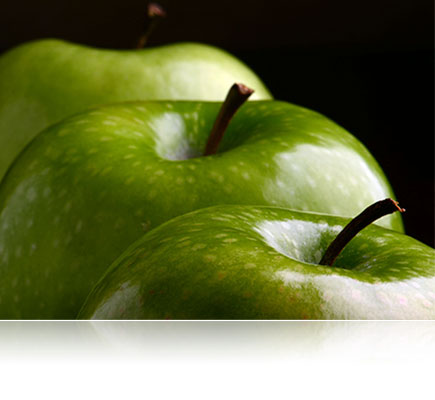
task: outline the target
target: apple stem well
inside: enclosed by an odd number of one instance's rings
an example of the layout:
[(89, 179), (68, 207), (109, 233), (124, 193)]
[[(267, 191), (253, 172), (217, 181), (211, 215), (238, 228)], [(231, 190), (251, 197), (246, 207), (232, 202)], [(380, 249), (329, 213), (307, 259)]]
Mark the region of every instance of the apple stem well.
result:
[(234, 83), (230, 89), (226, 97), (214, 122), (214, 124), (210, 133), (208, 139), (204, 152), (204, 156), (216, 154), (220, 143), (231, 120), (237, 111), (247, 100), (252, 94), (254, 90), (240, 83)]
[(143, 32), (138, 41), (136, 47), (138, 49), (142, 49), (146, 45), (148, 41), (150, 36), (156, 27), (160, 22), (162, 18), (166, 17), (166, 12), (159, 4), (151, 2), (147, 7), (147, 11), (144, 23)]
[(373, 222), (382, 217), (397, 211), (401, 212), (405, 212), (405, 209), (399, 207), (398, 202), (392, 199), (388, 198), (374, 203), (368, 207), (348, 223), (332, 242), (327, 249), (320, 262), (318, 263), (321, 265), (332, 266), (339, 255), (346, 245), (362, 230)]

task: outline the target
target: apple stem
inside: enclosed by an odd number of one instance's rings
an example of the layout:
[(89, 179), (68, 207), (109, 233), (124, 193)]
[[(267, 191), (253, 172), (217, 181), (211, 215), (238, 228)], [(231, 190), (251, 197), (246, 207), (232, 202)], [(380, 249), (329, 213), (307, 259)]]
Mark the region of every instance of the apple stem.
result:
[(207, 143), (204, 152), (204, 156), (216, 154), (220, 143), (229, 124), (232, 118), (240, 107), (244, 104), (254, 91), (254, 90), (240, 83), (234, 83), (230, 89), (224, 101), (216, 118), (212, 129), (209, 135)]
[(341, 232), (337, 236), (328, 247), (319, 264), (322, 265), (332, 266), (336, 259), (347, 244), (362, 230), (373, 222), (382, 217), (397, 211), (401, 212), (405, 212), (405, 209), (399, 207), (398, 202), (389, 198), (374, 203), (368, 207), (362, 212), (347, 224)]
[(137, 43), (136, 48), (139, 49), (144, 48), (151, 34), (162, 18), (166, 17), (166, 12), (159, 4), (150, 2), (147, 7), (147, 12), (144, 24), (143, 32)]

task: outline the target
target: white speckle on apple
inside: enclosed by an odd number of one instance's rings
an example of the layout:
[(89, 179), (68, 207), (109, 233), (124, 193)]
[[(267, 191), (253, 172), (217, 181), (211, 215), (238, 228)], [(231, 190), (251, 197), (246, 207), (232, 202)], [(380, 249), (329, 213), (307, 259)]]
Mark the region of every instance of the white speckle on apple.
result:
[(72, 206), (72, 202), (70, 201), (69, 201), (65, 204), (64, 209), (66, 212), (70, 211), (70, 210)]
[(207, 246), (205, 244), (199, 243), (200, 244), (196, 244), (192, 247), (192, 251), (196, 251), (204, 248)]
[(104, 136), (99, 139), (101, 142), (105, 142), (113, 140), (113, 137), (108, 136)]
[(205, 260), (211, 262), (215, 261), (217, 258), (217, 256), (212, 254), (206, 254), (204, 257)]
[(228, 239), (224, 239), (223, 242), (226, 243), (233, 243), (238, 241), (238, 239), (234, 238), (226, 238)]
[(246, 263), (244, 266), (245, 269), (251, 269), (256, 268), (256, 264), (254, 263)]
[(117, 123), (109, 119), (105, 120), (103, 122), (104, 125), (115, 126), (117, 125)]
[(243, 179), (247, 180), (251, 180), (249, 179), (251, 178), (249, 173), (247, 172), (246, 172), (242, 173), (242, 175)]
[(211, 171), (210, 174), (211, 177), (215, 180), (221, 183), (224, 181), (224, 177), (218, 173), (214, 171)]
[(31, 187), (27, 190), (26, 194), (26, 198), (29, 202), (33, 202), (36, 199), (37, 195), (35, 188)]
[(51, 193), (51, 188), (49, 187), (45, 187), (47, 188), (44, 188), (43, 193), (43, 195), (46, 199)]
[(133, 120), (134, 121), (139, 124), (144, 125), (144, 121), (138, 118), (134, 117)]
[(83, 221), (81, 220), (79, 220), (76, 225), (75, 230), (76, 233), (79, 233), (82, 229), (83, 225)]
[(105, 167), (101, 172), (102, 177), (103, 176), (108, 174), (113, 168), (113, 166), (109, 166)]
[(211, 219), (215, 221), (220, 221), (227, 222), (228, 220), (227, 218), (216, 216), (212, 216)]
[(187, 179), (187, 182), (192, 184), (193, 183), (195, 182), (195, 178), (191, 176), (190, 175)]
[(31, 256), (35, 251), (37, 247), (37, 244), (36, 243), (32, 243), (30, 247), (29, 255), (30, 254)]
[(157, 170), (155, 173), (156, 176), (160, 176), (164, 175), (164, 171), (162, 170)]
[(127, 154), (122, 158), (125, 160), (130, 159), (135, 157), (135, 155), (131, 153)]
[(180, 242), (175, 245), (176, 248), (179, 248), (184, 247), (191, 244), (192, 242), (190, 240), (186, 240), (181, 242)]

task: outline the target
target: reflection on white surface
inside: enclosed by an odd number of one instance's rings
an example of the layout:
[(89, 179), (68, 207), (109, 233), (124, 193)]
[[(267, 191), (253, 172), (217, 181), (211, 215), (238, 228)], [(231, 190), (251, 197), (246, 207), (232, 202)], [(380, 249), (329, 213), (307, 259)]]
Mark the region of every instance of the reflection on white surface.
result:
[(425, 399), (433, 390), (433, 361), (435, 357), (435, 323), (430, 321), (420, 322), (206, 322), (81, 322), (0, 322), (0, 373), (2, 398), (8, 399), (118, 399), (217, 399), (321, 399), (333, 395), (333, 399)]
[(170, 358), (192, 358), (217, 359), (222, 358), (245, 359), (249, 358), (303, 360), (321, 359), (325, 361), (348, 359), (372, 361), (385, 361), (426, 359), (430, 356), (435, 360), (435, 321), (374, 321), (322, 322), (318, 321), (270, 322), (212, 322), (177, 322), (135, 321), (117, 322), (103, 321), (89, 322), (85, 321), (30, 322), (0, 322), (0, 357), (27, 357), (32, 355), (58, 356), (62, 357), (103, 354), (107, 356), (148, 357), (159, 359)]

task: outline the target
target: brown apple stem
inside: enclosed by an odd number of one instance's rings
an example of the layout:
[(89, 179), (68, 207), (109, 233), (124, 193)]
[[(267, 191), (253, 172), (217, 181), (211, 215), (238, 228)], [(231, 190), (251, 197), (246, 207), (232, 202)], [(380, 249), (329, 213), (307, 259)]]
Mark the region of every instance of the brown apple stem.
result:
[(344, 228), (337, 236), (328, 247), (319, 264), (322, 265), (332, 266), (336, 259), (347, 244), (362, 230), (373, 222), (382, 217), (397, 211), (401, 212), (405, 212), (405, 209), (399, 207), (398, 202), (389, 198), (373, 203), (351, 221)]
[(244, 104), (254, 91), (254, 90), (240, 83), (234, 83), (230, 89), (224, 101), (216, 118), (212, 129), (209, 135), (207, 143), (204, 152), (204, 156), (216, 154), (220, 143), (229, 124), (232, 118), (240, 107)]
[(136, 46), (139, 49), (144, 48), (151, 34), (162, 18), (166, 17), (166, 12), (159, 4), (155, 3), (149, 3), (147, 7), (147, 12), (144, 24), (143, 33), (139, 39)]

